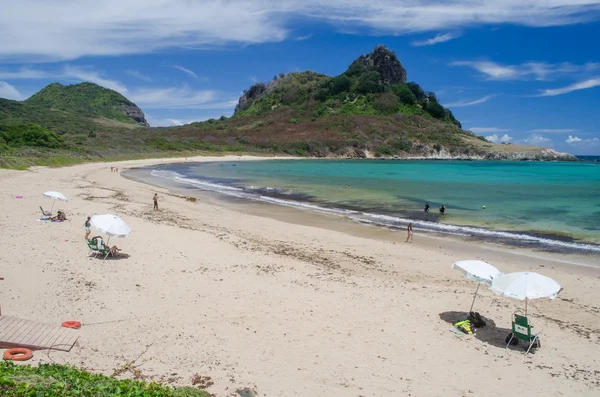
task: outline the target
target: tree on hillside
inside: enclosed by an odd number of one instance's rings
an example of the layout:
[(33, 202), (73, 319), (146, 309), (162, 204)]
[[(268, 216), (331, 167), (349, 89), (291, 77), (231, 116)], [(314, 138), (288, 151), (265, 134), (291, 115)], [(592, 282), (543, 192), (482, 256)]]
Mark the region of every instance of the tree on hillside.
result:
[(418, 84), (413, 82), (410, 82), (406, 84), (406, 85), (415, 96), (417, 101), (417, 102), (421, 103), (427, 98), (424, 91)]
[(384, 88), (381, 84), (381, 75), (376, 71), (370, 71), (361, 75), (358, 80), (357, 91), (364, 94), (369, 93), (375, 93), (382, 92)]
[(418, 101), (415, 95), (409, 88), (406, 84), (397, 84), (390, 87), (392, 92), (398, 97), (401, 103), (408, 105), (413, 105)]

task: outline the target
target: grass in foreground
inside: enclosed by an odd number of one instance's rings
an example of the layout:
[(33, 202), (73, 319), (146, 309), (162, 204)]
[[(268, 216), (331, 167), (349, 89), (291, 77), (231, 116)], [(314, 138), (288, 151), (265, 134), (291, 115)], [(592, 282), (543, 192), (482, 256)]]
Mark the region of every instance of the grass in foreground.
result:
[(205, 391), (189, 387), (174, 388), (155, 383), (149, 383), (133, 380), (122, 380), (99, 374), (95, 374), (66, 365), (52, 364), (40, 364), (36, 367), (25, 365), (17, 365), (11, 362), (0, 361), (0, 395), (7, 397), (25, 396), (40, 397), (65, 397), (76, 396), (111, 397), (115, 396), (130, 397), (138, 396), (149, 397), (210, 397), (211, 395)]

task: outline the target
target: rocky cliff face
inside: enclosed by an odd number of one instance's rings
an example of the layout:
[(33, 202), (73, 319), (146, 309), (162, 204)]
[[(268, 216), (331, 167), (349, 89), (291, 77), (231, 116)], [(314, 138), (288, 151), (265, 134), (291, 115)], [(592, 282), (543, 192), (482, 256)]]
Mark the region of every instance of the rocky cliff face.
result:
[[(437, 150), (430, 146), (426, 145), (416, 145), (411, 153), (406, 153), (402, 155), (390, 156), (386, 156), (383, 158), (394, 159), (423, 159), (446, 160), (498, 160), (521, 161), (580, 161), (576, 156), (566, 153), (558, 152), (552, 149), (542, 148), (533, 148), (527, 151), (509, 153), (491, 150), (484, 151), (472, 150), (459, 153), (447, 149), (443, 147)], [(348, 148), (344, 156), (340, 157), (357, 158), (382, 158), (369, 151), (353, 148)], [(331, 156), (335, 158), (341, 156)]]
[(131, 103), (121, 103), (119, 108), (128, 118), (132, 120), (145, 127), (149, 127), (149, 123), (146, 121), (144, 112), (136, 105), (130, 102)]
[(405, 69), (394, 53), (382, 45), (379, 45), (369, 54), (365, 56), (362, 55), (351, 64), (349, 69), (356, 68), (357, 66), (361, 66), (371, 70), (374, 70), (380, 73), (384, 85), (405, 84), (407, 81), (407, 74)]

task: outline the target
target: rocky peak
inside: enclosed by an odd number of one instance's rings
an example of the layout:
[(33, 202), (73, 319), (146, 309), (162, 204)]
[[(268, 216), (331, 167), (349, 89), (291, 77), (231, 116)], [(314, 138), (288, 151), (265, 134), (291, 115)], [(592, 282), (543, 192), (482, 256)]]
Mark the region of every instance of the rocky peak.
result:
[(361, 66), (368, 69), (377, 71), (381, 75), (382, 81), (384, 85), (405, 84), (407, 81), (407, 74), (405, 69), (395, 54), (383, 45), (378, 45), (371, 53), (365, 56), (362, 55), (354, 61), (350, 67), (352, 69)]

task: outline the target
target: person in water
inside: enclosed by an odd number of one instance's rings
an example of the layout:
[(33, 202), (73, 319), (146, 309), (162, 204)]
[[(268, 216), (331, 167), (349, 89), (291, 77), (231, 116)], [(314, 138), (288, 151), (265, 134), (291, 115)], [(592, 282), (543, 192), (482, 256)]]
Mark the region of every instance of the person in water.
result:
[(413, 236), (412, 223), (409, 223), (407, 227), (407, 233), (408, 233), (407, 237), (406, 242), (409, 242), (409, 239), (412, 244), (413, 240)]
[(424, 208), (424, 212), (429, 212), (429, 210), (430, 206), (428, 202), (427, 201)]
[(443, 203), (439, 210), (441, 214), (444, 214), (446, 209), (445, 205)]

